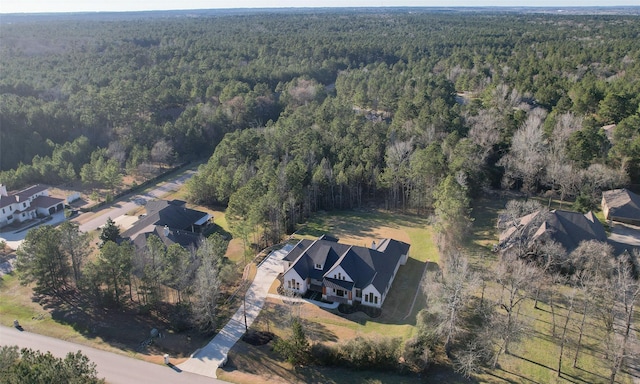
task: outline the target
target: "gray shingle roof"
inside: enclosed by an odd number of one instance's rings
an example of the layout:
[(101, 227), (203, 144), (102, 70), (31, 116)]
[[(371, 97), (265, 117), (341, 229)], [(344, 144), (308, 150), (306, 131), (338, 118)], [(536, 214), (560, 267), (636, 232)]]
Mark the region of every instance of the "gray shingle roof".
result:
[(626, 189), (617, 189), (603, 192), (603, 199), (609, 209), (608, 218), (615, 220), (628, 221), (632, 223), (636, 222), (640, 222), (640, 196)]
[[(408, 254), (410, 245), (393, 239), (383, 239), (375, 249), (338, 243), (335, 238), (320, 238), (316, 240), (301, 240), (283, 259), (293, 263), (290, 268), (294, 269), (302, 279), (309, 278), (326, 281), (334, 281), (332, 270), (339, 266), (353, 279), (353, 286), (362, 289), (372, 283), (380, 292), (384, 292), (392, 277), (396, 266), (402, 256)], [(315, 269), (316, 264), (323, 265), (322, 270)], [(342, 287), (342, 283), (335, 283)]]
[(207, 213), (187, 208), (184, 202), (177, 200), (170, 201), (162, 200), (148, 201), (146, 206), (147, 216), (140, 219), (130, 228), (122, 233), (122, 238), (133, 238), (137, 235), (147, 230), (151, 226), (167, 226), (173, 230), (190, 231), (193, 224), (204, 217), (208, 215)]
[(607, 238), (604, 228), (595, 216), (590, 212), (586, 214), (582, 214), (578, 212), (574, 212), (558, 210), (550, 211), (546, 219), (534, 236), (534, 240), (543, 235), (547, 235), (553, 240), (561, 244), (569, 254), (583, 241), (594, 240), (606, 242)]
[(199, 234), (195, 234), (190, 232), (175, 230), (169, 230), (169, 234), (165, 235), (165, 231), (163, 226), (155, 226), (153, 231), (138, 234), (133, 241), (134, 244), (137, 249), (143, 249), (146, 245), (147, 239), (152, 235), (158, 236), (167, 247), (176, 243), (187, 249), (192, 248), (197, 248), (202, 238)]

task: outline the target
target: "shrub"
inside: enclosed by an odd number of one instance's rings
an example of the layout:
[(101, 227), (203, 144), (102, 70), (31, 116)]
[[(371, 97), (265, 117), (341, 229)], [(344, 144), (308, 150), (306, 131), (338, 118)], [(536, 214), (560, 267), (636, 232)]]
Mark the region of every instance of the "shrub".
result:
[(361, 337), (357, 337), (349, 341), (339, 347), (339, 351), (340, 361), (350, 367), (357, 369), (375, 369), (380, 370), (397, 369), (399, 360), (399, 348), (402, 341), (398, 338), (391, 338), (369, 339)]

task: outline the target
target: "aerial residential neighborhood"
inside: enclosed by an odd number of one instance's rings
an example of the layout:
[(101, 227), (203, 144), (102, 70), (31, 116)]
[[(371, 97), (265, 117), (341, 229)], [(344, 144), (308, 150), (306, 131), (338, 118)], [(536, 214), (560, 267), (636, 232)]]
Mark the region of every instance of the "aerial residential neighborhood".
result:
[(639, 383), (640, 371), (640, 6), (592, 3), (470, 4), (354, 4), (269, 4), (206, 9), (194, 3), (23, 1), (0, 4), (0, 382), (15, 383), (399, 383)]

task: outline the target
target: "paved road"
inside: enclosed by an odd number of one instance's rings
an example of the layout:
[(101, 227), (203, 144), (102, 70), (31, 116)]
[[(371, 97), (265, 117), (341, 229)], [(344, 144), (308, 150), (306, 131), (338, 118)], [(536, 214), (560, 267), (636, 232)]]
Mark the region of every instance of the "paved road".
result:
[(114, 219), (136, 208), (146, 202), (153, 199), (160, 198), (169, 193), (179, 190), (185, 182), (193, 176), (196, 172), (195, 170), (188, 170), (175, 180), (167, 182), (144, 194), (140, 195), (135, 195), (122, 199), (106, 208), (95, 213), (86, 213), (74, 219), (74, 221), (78, 222), (88, 216), (93, 216), (90, 220), (80, 225), (80, 230), (84, 232), (95, 230), (99, 227), (105, 224), (108, 218)]
[(118, 384), (145, 383), (163, 384), (178, 383), (209, 384), (226, 383), (223, 381), (183, 371), (176, 367), (154, 364), (101, 350), (25, 331), (21, 332), (13, 328), (0, 326), (0, 345), (17, 345), (21, 348), (25, 347), (45, 352), (50, 351), (54, 356), (63, 357), (69, 352), (74, 352), (81, 350), (97, 367), (98, 377), (105, 378), (108, 383)]
[[(180, 369), (198, 374), (215, 378), (217, 369), (226, 363), (228, 352), (242, 336), (245, 332), (244, 308), (241, 306), (226, 326), (216, 335), (212, 341), (200, 350), (193, 354), (191, 358), (178, 366)], [(293, 246), (288, 245), (283, 248), (269, 254), (259, 267), (255, 278), (245, 295), (246, 305), (246, 322), (249, 328), (258, 315), (263, 306), (270, 287), (276, 277), (282, 270), (282, 259)]]
[[(101, 211), (85, 213), (72, 219), (72, 221), (79, 223), (81, 231), (86, 232), (92, 231), (105, 224), (108, 218), (114, 219), (125, 214), (150, 200), (160, 198), (172, 192), (179, 190), (185, 182), (193, 176), (197, 171), (195, 170), (188, 170), (172, 181), (165, 182), (152, 190), (144, 194), (132, 196), (118, 200)], [(27, 230), (21, 231), (0, 233), (0, 239), (4, 239), (9, 247), (15, 250), (20, 246), (26, 236)], [(51, 220), (42, 222), (42, 224), (54, 225), (60, 223), (65, 220), (64, 213), (60, 212), (53, 215)], [(86, 218), (91, 218), (83, 224), (80, 224), (80, 220), (85, 222)]]

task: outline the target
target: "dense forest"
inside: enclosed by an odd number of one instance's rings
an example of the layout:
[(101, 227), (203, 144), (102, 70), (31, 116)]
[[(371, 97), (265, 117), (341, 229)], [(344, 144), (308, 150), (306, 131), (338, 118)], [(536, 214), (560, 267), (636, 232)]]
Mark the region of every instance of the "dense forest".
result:
[(640, 24), (636, 16), (410, 12), (391, 10), (354, 12), (336, 11), (230, 14), (182, 17), (96, 18), (25, 19), (1, 24), (0, 89), (1, 181), (11, 189), (37, 182), (56, 184), (79, 179), (109, 188), (117, 188), (123, 174), (143, 174), (150, 164), (210, 158), (190, 184), (191, 200), (208, 204), (229, 204), (231, 214), (255, 223), (271, 222), (268, 238), (275, 239), (313, 210), (357, 207), (370, 202), (392, 208), (433, 210), (436, 190), (449, 175), (472, 197), (488, 189), (500, 188), (552, 193), (563, 199), (578, 199), (581, 208), (589, 208), (601, 189), (640, 183)]
[[(527, 297), (548, 300), (556, 338), (555, 301), (565, 281), (572, 289), (561, 339), (557, 373), (560, 377), (566, 329), (572, 312), (583, 314), (573, 364), (575, 368), (590, 313), (605, 325), (603, 348), (613, 383), (635, 338), (630, 337), (638, 291), (638, 253), (616, 258), (608, 245), (586, 242), (569, 254), (548, 244), (530, 264), (525, 252), (483, 271), (484, 266), (469, 266), (463, 248), (471, 235), (473, 199), (508, 191), (560, 200), (583, 212), (596, 206), (603, 190), (623, 186), (640, 189), (640, 16), (515, 13), (494, 11), (436, 12), (425, 9), (138, 13), (115, 15), (11, 16), (0, 21), (0, 181), (11, 190), (39, 182), (55, 185), (75, 181), (109, 190), (121, 189), (124, 175), (145, 176), (155, 167), (191, 161), (203, 162), (188, 184), (188, 198), (194, 203), (223, 207), (233, 236), (242, 240), (245, 253), (251, 243), (264, 247), (280, 241), (315, 211), (374, 207), (419, 214), (433, 224), (441, 271), (421, 282), (429, 306), (416, 317), (417, 332), (401, 346), (380, 344), (379, 349), (404, 351), (402, 368), (421, 373), (438, 356), (447, 356), (465, 376), (474, 375), (479, 364), (495, 367), (513, 342), (526, 335), (518, 320), (520, 305)], [(214, 330), (219, 286), (233, 286), (237, 275), (225, 256), (228, 237), (212, 236), (197, 251), (165, 246), (154, 239), (138, 254), (130, 244), (115, 245), (120, 232), (111, 220), (102, 230), (99, 254), (89, 262), (90, 238), (70, 223), (30, 231), (18, 252), (17, 269), (22, 283), (35, 283), (34, 292), (58, 295), (78, 290), (101, 306), (123, 308), (131, 301), (146, 309), (161, 305), (163, 297), (174, 295), (173, 327), (180, 330), (196, 326), (205, 333)], [(344, 360), (370, 342), (359, 338), (338, 349), (314, 351), (332, 364), (340, 360), (350, 367), (384, 367), (377, 362)], [(516, 218), (544, 208), (536, 200), (507, 203), (506, 214)], [(460, 330), (466, 326), (473, 343), (461, 347)], [(401, 359), (371, 352), (364, 355), (395, 363)], [(501, 297), (484, 297), (494, 279)], [(475, 312), (467, 309), (477, 291), (482, 292)]]

